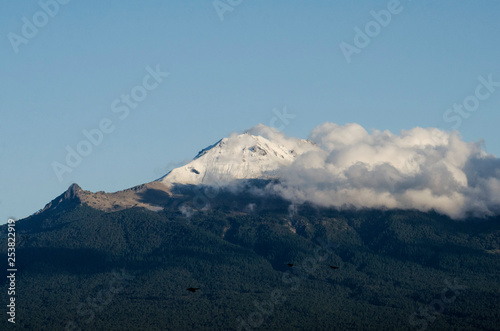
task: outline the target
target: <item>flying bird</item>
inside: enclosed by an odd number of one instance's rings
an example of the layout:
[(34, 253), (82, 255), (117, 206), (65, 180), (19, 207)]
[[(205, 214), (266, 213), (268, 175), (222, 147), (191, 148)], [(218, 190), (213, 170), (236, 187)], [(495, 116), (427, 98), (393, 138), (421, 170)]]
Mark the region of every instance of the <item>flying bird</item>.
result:
[(339, 267), (338, 266), (334, 266), (330, 265), (330, 268), (334, 269), (338, 269)]
[(191, 288), (187, 288), (187, 290), (194, 293), (195, 292), (201, 288), (195, 288), (189, 287)]

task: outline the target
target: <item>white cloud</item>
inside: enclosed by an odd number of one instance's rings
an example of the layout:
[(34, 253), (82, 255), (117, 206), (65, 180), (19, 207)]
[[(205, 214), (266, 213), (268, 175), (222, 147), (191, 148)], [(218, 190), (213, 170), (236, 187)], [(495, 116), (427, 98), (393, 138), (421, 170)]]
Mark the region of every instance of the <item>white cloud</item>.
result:
[(492, 155), (487, 155), (482, 149), (480, 143), (463, 141), (457, 132), (447, 132), (432, 128), (416, 128), (396, 134), (386, 131), (374, 131), (370, 133), (358, 124), (348, 124), (343, 126), (332, 123), (324, 123), (311, 132), (310, 139), (320, 147), (305, 151), (303, 141), (286, 137), (281, 133), (271, 128), (260, 125), (248, 131), (252, 134), (263, 136), (288, 148), (300, 150), (296, 159), (291, 165), (281, 168), (279, 172), (280, 182), (272, 184), (266, 188), (294, 202), (310, 202), (324, 207), (391, 208), (415, 209), (423, 211), (434, 210), (456, 219), (463, 218), (469, 214), (480, 217), (500, 213), (500, 160)]

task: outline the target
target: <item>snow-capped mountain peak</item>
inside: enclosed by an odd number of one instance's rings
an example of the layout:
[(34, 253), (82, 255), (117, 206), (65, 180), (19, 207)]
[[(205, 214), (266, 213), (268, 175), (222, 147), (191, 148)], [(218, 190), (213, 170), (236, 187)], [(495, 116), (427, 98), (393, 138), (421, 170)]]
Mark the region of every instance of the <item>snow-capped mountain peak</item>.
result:
[(283, 135), (279, 134), (277, 141), (271, 140), (261, 136), (245, 133), (238, 135), (233, 135), (227, 138), (223, 138), (219, 142), (204, 149), (188, 164), (172, 170), (159, 181), (169, 186), (173, 184), (222, 184), (237, 179), (253, 179), (258, 178), (267, 179), (276, 177), (278, 169), (291, 164), (297, 156), (306, 150), (315, 148), (315, 145), (308, 141), (295, 139), (293, 145), (283, 140)]

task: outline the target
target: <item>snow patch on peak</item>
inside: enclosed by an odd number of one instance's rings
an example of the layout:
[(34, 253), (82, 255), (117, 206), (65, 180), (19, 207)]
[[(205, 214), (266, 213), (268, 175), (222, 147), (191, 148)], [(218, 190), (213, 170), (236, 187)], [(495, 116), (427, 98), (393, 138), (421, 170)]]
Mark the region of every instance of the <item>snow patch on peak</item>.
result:
[[(195, 185), (202, 184), (211, 185), (216, 184), (221, 185), (236, 179), (268, 179), (277, 177), (278, 170), (293, 163), (296, 157), (308, 150), (317, 149), (315, 145), (309, 141), (292, 138), (286, 138), (280, 131), (260, 125), (243, 134), (234, 134), (200, 151), (193, 161), (181, 167), (172, 170), (158, 181), (169, 186), (176, 184), (191, 184)], [(264, 133), (268, 138), (250, 133)]]

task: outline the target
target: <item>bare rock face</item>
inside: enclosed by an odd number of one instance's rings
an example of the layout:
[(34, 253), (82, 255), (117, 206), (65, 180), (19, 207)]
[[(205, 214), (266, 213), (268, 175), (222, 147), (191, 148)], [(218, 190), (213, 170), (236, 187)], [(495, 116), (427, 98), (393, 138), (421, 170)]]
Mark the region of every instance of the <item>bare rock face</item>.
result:
[(83, 191), (78, 184), (74, 183), (69, 187), (67, 191), (57, 197), (47, 204), (42, 209), (34, 214), (37, 215), (45, 212), (51, 210), (61, 209), (61, 207), (71, 204), (76, 205), (81, 203), (81, 196)]
[(107, 212), (112, 212), (134, 207), (143, 207), (155, 211), (163, 209), (162, 205), (166, 204), (171, 196), (170, 191), (162, 184), (158, 182), (153, 182), (145, 184), (139, 185), (125, 190), (112, 193), (107, 193), (102, 191), (94, 192), (83, 190), (78, 184), (74, 183), (62, 194), (53, 200), (35, 214), (40, 214), (46, 211), (61, 209), (71, 205), (76, 205), (85, 204), (93, 208)]
[(75, 183), (73, 183), (63, 195), (63, 199), (68, 200), (78, 199), (80, 195), (83, 191), (79, 185)]

